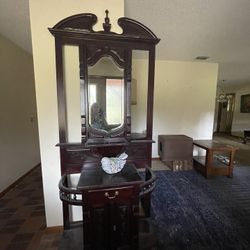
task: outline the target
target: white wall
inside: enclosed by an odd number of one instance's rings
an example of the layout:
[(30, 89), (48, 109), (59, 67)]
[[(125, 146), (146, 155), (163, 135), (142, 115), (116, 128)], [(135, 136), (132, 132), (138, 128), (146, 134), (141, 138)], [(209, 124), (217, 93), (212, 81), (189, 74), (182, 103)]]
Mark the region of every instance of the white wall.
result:
[[(65, 0), (43, 0), (45, 1), (30, 0), (30, 9), (31, 27), (33, 51), (37, 101), (39, 130), (40, 143), (44, 190), (45, 198), (46, 220), (48, 227), (62, 225), (62, 211), (58, 193), (58, 183), (60, 175), (59, 149), (54, 146), (59, 142), (58, 129), (57, 100), (56, 88), (55, 57), (54, 37), (48, 32), (48, 27), (52, 27), (59, 21), (68, 16), (80, 13), (93, 13), (97, 15), (100, 21), (95, 29), (100, 30), (105, 16), (105, 10), (109, 8), (110, 16), (113, 31), (119, 32), (120, 30), (115, 21), (120, 17), (124, 15), (124, 0), (94, 0), (90, 1), (86, 0), (77, 0), (73, 1)], [(74, 102), (77, 106), (80, 102)], [(74, 137), (74, 133), (70, 136)]]
[(0, 37), (0, 120), (0, 192), (4, 190), (19, 178), (40, 162), (36, 110), (35, 92), (33, 68), (32, 56), (8, 40), (1, 36)]
[(246, 130), (250, 130), (250, 113), (240, 113), (241, 95), (243, 95), (250, 94), (250, 84), (246, 84), (242, 85), (238, 84), (239, 85), (224, 86), (220, 87), (219, 93), (235, 93), (235, 107), (233, 116), (232, 127), (232, 135), (243, 137), (243, 131)]
[[(156, 61), (155, 83), (154, 104), (154, 111), (153, 138), (156, 142), (153, 146), (153, 157), (158, 157), (158, 135), (163, 134), (184, 134), (195, 139), (212, 139), (216, 89), (217, 82), (218, 64), (211, 63), (166, 61)], [(133, 76), (137, 81), (137, 105), (132, 106), (132, 116), (135, 120), (134, 122), (138, 127), (133, 129), (139, 131), (143, 129), (143, 122), (138, 121), (143, 119), (142, 115), (137, 115), (133, 112), (141, 112), (141, 108), (135, 108), (142, 106), (141, 103), (145, 103), (146, 85), (145, 77), (147, 74), (141, 70), (146, 68), (144, 60), (136, 60), (134, 64)]]
[(157, 150), (157, 142), (159, 134), (184, 134), (193, 138), (194, 139), (211, 139), (213, 132), (213, 126), (215, 103), (216, 88), (217, 84), (218, 64), (199, 62), (184, 62), (162, 61), (157, 61), (156, 66), (154, 112), (154, 118), (153, 137), (156, 142), (153, 147), (153, 157), (158, 155)]

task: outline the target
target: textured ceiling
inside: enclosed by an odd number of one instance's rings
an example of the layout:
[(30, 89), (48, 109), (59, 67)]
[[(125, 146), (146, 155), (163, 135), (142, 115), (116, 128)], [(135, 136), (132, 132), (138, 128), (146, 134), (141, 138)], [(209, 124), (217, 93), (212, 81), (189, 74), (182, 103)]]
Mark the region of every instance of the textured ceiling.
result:
[(196, 56), (210, 56), (209, 62), (215, 62), (219, 63), (219, 84), (222, 79), (226, 80), (224, 84), (237, 83), (250, 83), (250, 1), (248, 0), (162, 0), (158, 1), (152, 0), (126, 0), (125, 5), (125, 15), (131, 18), (135, 18), (151, 28), (154, 32), (161, 40), (157, 49), (158, 53), (157, 55), (159, 59), (192, 61)]
[[(186, 61), (193, 61), (196, 56), (209, 56), (208, 62), (215, 62), (219, 63), (219, 79), (218, 83), (221, 84), (222, 80), (227, 80), (222, 84), (243, 84), (250, 83), (250, 0), (155, 0), (125, 0), (125, 16), (138, 20), (150, 28), (161, 40), (157, 48), (157, 55), (158, 59)], [(29, 16), (28, 0), (0, 0), (0, 33), (27, 51), (31, 53), (31, 42)]]
[(15, 43), (28, 52), (32, 54), (31, 35), (30, 31), (29, 8), (29, 0), (0, 0), (0, 34), (4, 36), (10, 40)]

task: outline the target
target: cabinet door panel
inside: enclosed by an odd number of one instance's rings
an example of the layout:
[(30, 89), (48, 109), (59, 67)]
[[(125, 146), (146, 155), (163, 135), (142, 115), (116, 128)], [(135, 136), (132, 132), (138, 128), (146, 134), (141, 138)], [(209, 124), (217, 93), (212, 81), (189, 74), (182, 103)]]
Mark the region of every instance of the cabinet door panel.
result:
[(131, 186), (126, 187), (88, 191), (84, 194), (86, 201), (86, 208), (87, 212), (85, 212), (86, 217), (85, 219), (86, 223), (84, 236), (87, 241), (86, 245), (91, 242), (93, 249), (103, 249), (100, 247), (105, 247), (105, 249), (137, 249), (131, 247), (137, 245), (137, 230), (138, 194), (137, 187)]

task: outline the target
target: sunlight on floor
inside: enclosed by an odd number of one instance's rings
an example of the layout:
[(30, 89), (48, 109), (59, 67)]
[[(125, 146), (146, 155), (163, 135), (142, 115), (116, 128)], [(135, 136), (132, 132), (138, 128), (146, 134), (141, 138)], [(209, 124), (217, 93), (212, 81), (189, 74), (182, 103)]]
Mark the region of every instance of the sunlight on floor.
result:
[(158, 159), (154, 159), (153, 161), (152, 159), (152, 168), (154, 171), (165, 170), (170, 170), (168, 166), (164, 163)]

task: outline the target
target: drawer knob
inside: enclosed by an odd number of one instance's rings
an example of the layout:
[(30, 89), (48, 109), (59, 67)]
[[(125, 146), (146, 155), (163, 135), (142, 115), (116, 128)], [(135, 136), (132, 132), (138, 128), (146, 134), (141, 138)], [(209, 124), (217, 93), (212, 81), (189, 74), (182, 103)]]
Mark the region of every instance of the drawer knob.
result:
[(114, 195), (112, 196), (110, 196), (108, 192), (104, 192), (106, 193), (104, 194), (106, 198), (107, 197), (109, 199), (114, 199), (119, 195), (119, 191), (115, 191)]

